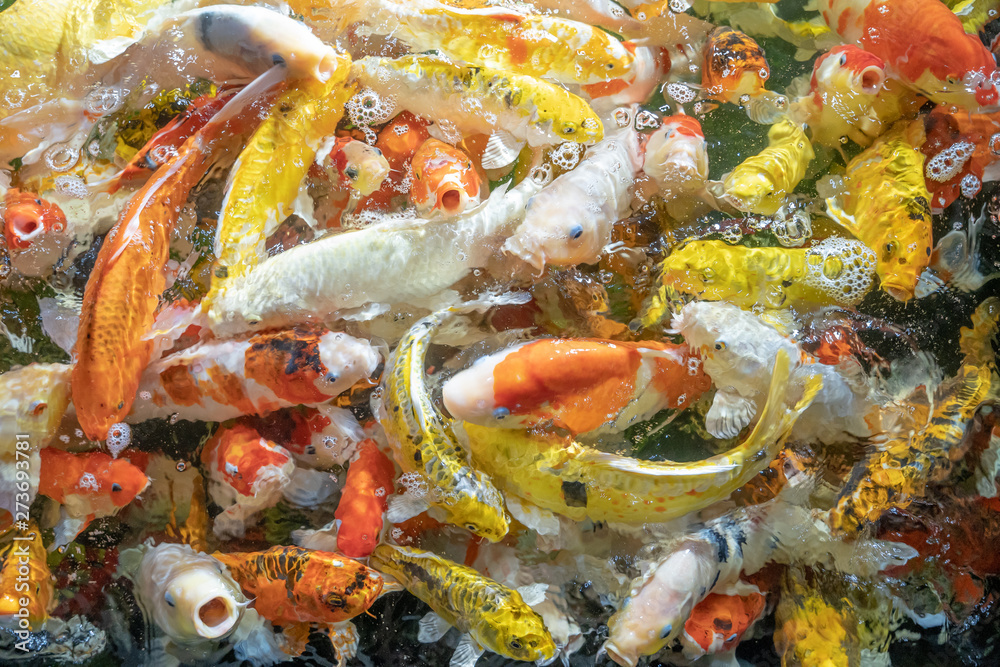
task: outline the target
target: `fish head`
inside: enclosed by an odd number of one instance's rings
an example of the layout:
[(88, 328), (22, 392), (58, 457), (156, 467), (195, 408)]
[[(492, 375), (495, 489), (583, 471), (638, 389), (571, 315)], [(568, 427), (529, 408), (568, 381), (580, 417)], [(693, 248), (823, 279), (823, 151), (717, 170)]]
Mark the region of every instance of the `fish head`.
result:
[(705, 49), (702, 70), (702, 87), (708, 97), (713, 99), (738, 104), (743, 95), (753, 96), (764, 89), (764, 85), (770, 74), (770, 69), (763, 50), (755, 40), (745, 33), (722, 25), (711, 32)]
[(696, 118), (682, 114), (678, 114), (665, 118), (660, 128), (649, 137), (645, 149), (643, 170), (663, 186), (672, 190), (693, 191), (703, 186), (708, 176), (709, 167), (706, 142), (700, 124)]
[(437, 139), (432, 138), (425, 141), (414, 155), (411, 163), (414, 180), (410, 192), (410, 198), (420, 214), (425, 215), (430, 214), (457, 215), (478, 202), (481, 188), (480, 178), (469, 156), (461, 150)]
[(747, 275), (733, 267), (731, 253), (719, 251), (729, 247), (719, 242), (702, 242), (694, 241), (671, 253), (660, 265), (661, 282), (672, 287), (682, 294), (694, 295), (707, 300), (716, 300), (734, 292), (739, 293), (749, 289)]
[(331, 153), (339, 172), (352, 188), (364, 196), (370, 195), (381, 187), (382, 183), (389, 174), (390, 170), (388, 161), (379, 149), (364, 142), (351, 139), (339, 147), (341, 155), (335, 156)]
[(922, 73), (912, 85), (916, 89), (938, 104), (959, 106), (973, 113), (991, 113), (1000, 109), (1000, 94), (997, 87), (997, 70), (991, 67), (988, 71), (984, 69), (961, 72), (957, 71), (942, 78), (933, 74), (929, 69)]
[(484, 620), (488, 627), (482, 629), (484, 638), (489, 638), (496, 648), (495, 652), (515, 660), (529, 662), (539, 661), (544, 662), (551, 659), (556, 655), (557, 647), (541, 616), (523, 602), (519, 594), (515, 591), (511, 594), (512, 600), (502, 608), (498, 615)]
[(484, 475), (479, 480), (479, 493), (477, 497), (465, 494), (451, 502), (444, 508), (448, 516), (448, 522), (463, 527), (473, 533), (494, 543), (505, 537), (509, 529), (509, 518), (503, 509), (503, 500)]
[(552, 128), (555, 134), (565, 141), (589, 144), (597, 143), (603, 139), (604, 131), (603, 125), (597, 116), (591, 113), (579, 121), (569, 118), (554, 120)]
[(15, 188), (10, 188), (5, 195), (5, 209), (3, 214), (4, 232), (8, 247), (19, 250), (28, 248), (47, 233), (62, 234), (66, 229), (66, 216), (58, 205), (47, 201), (35, 194), (21, 191)]
[(220, 639), (234, 630), (242, 616), (246, 601), (239, 589), (234, 589), (211, 567), (196, 567), (183, 570), (167, 583), (163, 595), (162, 603), (168, 608), (163, 611), (175, 617), (171, 626), (181, 635), (178, 639), (189, 639), (195, 641), (199, 639), (212, 640)]
[[(905, 227), (893, 225), (894, 230), (883, 234), (877, 246), (873, 246), (877, 256), (876, 271), (881, 281), (881, 288), (896, 300), (906, 302), (914, 296), (920, 275), (930, 262), (932, 251), (932, 245), (929, 202), (922, 196), (907, 198), (904, 214), (911, 223)], [(903, 233), (898, 232), (905, 229)]]
[(286, 450), (262, 437), (254, 428), (240, 423), (229, 428), (220, 429), (207, 443), (202, 453), (202, 460), (213, 478), (227, 485), (241, 495), (249, 497), (286, 484), (294, 468), (294, 461)]
[(120, 508), (128, 504), (147, 488), (149, 484), (149, 480), (142, 470), (126, 459), (115, 459), (110, 463), (107, 481), (107, 489), (111, 500), (115, 507)]
[(835, 48), (818, 58), (814, 65), (811, 83), (812, 92), (829, 92), (836, 95), (854, 96), (859, 95), (876, 95), (881, 89), (886, 79), (885, 64), (881, 58), (854, 45), (843, 45)]
[(347, 620), (367, 610), (375, 601), (382, 592), (384, 580), (381, 574), (357, 561), (343, 557), (338, 554), (323, 552), (313, 552), (330, 565), (322, 570), (327, 574), (319, 586), (318, 594), (324, 606), (328, 608), (332, 617), (337, 617), (341, 620)]
[(429, 124), (407, 111), (403, 111), (392, 120), (380, 131), (375, 145), (387, 160), (392, 170), (402, 172), (417, 150), (430, 136), (426, 128)]

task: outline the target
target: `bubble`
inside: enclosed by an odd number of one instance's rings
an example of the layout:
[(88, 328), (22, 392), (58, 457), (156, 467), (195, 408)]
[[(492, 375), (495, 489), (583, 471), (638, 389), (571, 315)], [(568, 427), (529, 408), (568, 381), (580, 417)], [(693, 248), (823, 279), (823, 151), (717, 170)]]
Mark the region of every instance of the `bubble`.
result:
[(585, 150), (583, 145), (575, 142), (564, 142), (552, 150), (549, 155), (550, 161), (556, 166), (566, 171), (570, 170), (576, 167), (579, 162)]
[(126, 423), (116, 423), (111, 426), (107, 434), (106, 445), (110, 453), (115, 459), (131, 442), (131, 429)]
[(150, 400), (152, 396), (152, 394), (148, 391), (144, 390), (139, 392), (139, 398), (142, 400)]
[(178, 461), (176, 465), (176, 469), (177, 471), (182, 472), (187, 469), (187, 463), (183, 461)]
[(54, 182), (56, 191), (60, 194), (64, 196), (80, 199), (85, 199), (90, 195), (87, 187), (83, 180), (78, 177), (69, 175), (57, 176)]
[(161, 165), (171, 158), (177, 155), (178, 151), (175, 147), (168, 145), (158, 145), (151, 148), (148, 154), (150, 160), (157, 165)]
[(387, 121), (392, 117), (395, 107), (395, 101), (391, 98), (384, 98), (373, 90), (365, 89), (356, 94), (346, 102), (345, 109), (350, 119), (354, 124), (361, 127), (379, 124)]
[(626, 127), (629, 123), (630, 117), (629, 113), (626, 109), (620, 108), (615, 110), (613, 116), (614, 120), (618, 127), (622, 128)]
[(428, 491), (428, 486), (426, 480), (418, 473), (410, 472), (412, 473), (405, 473), (398, 478), (397, 483), (404, 488), (404, 492), (415, 497), (424, 497)]
[(112, 113), (120, 109), (124, 102), (126, 91), (120, 88), (108, 86), (98, 88), (87, 95), (84, 100), (84, 104), (86, 112), (94, 116), (101, 116)]
[(989, 140), (989, 146), (991, 153), (995, 156), (1000, 156), (1000, 133), (996, 133), (991, 136)]
[(402, 136), (408, 132), (409, 128), (403, 124), (393, 126), (392, 131), (398, 136)]
[(639, 130), (657, 128), (660, 124), (660, 120), (658, 116), (647, 110), (642, 110), (636, 115), (635, 122), (635, 127)]
[(391, 538), (395, 541), (399, 541), (403, 535), (403, 531), (399, 528), (395, 527), (391, 529), (390, 534)]
[(980, 192), (982, 185), (980, 179), (973, 174), (967, 174), (962, 179), (960, 183), (961, 194), (967, 198), (973, 198)]
[(56, 144), (47, 149), (43, 155), (43, 159), (47, 167), (55, 171), (61, 172), (68, 170), (77, 164), (80, 154), (78, 150), (70, 146), (63, 144)]
[(676, 13), (682, 13), (686, 11), (692, 6), (688, 0), (670, 0), (668, 4), (669, 9)]
[(691, 88), (686, 85), (679, 83), (668, 83), (664, 88), (665, 93), (670, 97), (679, 103), (686, 104), (694, 100), (696, 96), (696, 92)]
[(383, 487), (379, 487), (373, 491), (376, 498), (381, 498), (385, 497), (386, 493), (386, 489)]
[(100, 486), (96, 478), (92, 473), (84, 472), (81, 476), (77, 484), (78, 488), (95, 492), (100, 490)]
[(176, 423), (179, 419), (179, 413), (175, 413), (170, 416), (168, 420), (170, 424), (176, 424)]
[(9, 108), (14, 108), (20, 107), (24, 102), (26, 98), (26, 93), (20, 89), (14, 89), (12, 90), (8, 90), (4, 95), (4, 100)]
[(100, 143), (98, 140), (94, 140), (89, 143), (87, 147), (87, 151), (90, 156), (95, 158), (99, 156), (100, 150)]
[(925, 171), (926, 177), (939, 182), (945, 182), (957, 176), (973, 153), (975, 148), (974, 144), (967, 142), (958, 142), (934, 156), (926, 164)]
[(824, 292), (840, 305), (856, 305), (872, 287), (876, 268), (876, 256), (874, 252), (859, 241), (830, 236), (807, 251), (806, 262), (807, 273), (804, 279), (805, 284)]

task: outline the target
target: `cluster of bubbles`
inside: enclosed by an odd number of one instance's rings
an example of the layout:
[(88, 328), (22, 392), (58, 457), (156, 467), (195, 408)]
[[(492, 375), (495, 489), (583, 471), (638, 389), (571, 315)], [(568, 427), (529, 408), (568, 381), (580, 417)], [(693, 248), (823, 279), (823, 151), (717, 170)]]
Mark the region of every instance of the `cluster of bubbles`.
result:
[(131, 430), (129, 425), (124, 423), (116, 423), (111, 426), (108, 432), (106, 440), (106, 446), (111, 454), (115, 459), (126, 448), (131, 444)]
[(95, 89), (84, 98), (84, 108), (88, 114), (99, 117), (112, 113), (120, 109), (125, 102), (127, 91), (117, 87), (111, 86), (106, 86)]
[(583, 144), (575, 142), (564, 142), (555, 147), (549, 154), (549, 161), (560, 169), (568, 171), (576, 167), (582, 158), (585, 149)]
[(680, 104), (686, 104), (692, 102), (696, 96), (696, 91), (687, 85), (680, 83), (668, 83), (664, 88), (664, 93)]
[(817, 244), (807, 251), (806, 262), (807, 272), (804, 283), (827, 294), (843, 305), (855, 305), (860, 302), (873, 284), (877, 261), (875, 253), (860, 241), (831, 236)]
[(57, 176), (54, 182), (56, 192), (64, 196), (80, 199), (86, 199), (89, 195), (89, 191), (84, 181), (80, 178), (76, 176), (67, 175)]
[(925, 168), (927, 178), (940, 182), (945, 182), (957, 176), (961, 171), (967, 161), (973, 154), (975, 146), (972, 142), (963, 142), (956, 143), (937, 154), (928, 161)]

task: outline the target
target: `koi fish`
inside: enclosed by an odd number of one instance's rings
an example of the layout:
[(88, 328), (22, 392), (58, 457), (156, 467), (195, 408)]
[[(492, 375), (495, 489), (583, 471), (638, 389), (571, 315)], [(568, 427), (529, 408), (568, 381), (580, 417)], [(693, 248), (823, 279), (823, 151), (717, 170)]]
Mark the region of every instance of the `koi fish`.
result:
[(511, 232), (520, 220), (529, 199), (543, 187), (550, 175), (545, 170), (538, 170), (513, 188), (499, 187), (478, 207), (450, 221), (429, 225), (422, 221), (368, 227), (328, 236), (314, 242), (297, 246), (264, 261), (241, 280), (233, 282), (216, 300), (208, 314), (211, 329), (217, 334), (274, 328), (313, 319), (316, 313), (331, 313), (375, 303), (435, 303), (431, 300), (477, 267), (484, 267), (495, 254), (501, 239)]
[(334, 466), (344, 466), (355, 454), (358, 443), (365, 439), (364, 431), (351, 412), (346, 409), (323, 404), (317, 408), (307, 408), (302, 411), (292, 411), (291, 415), (294, 425), (291, 433), (282, 440), (286, 449), (292, 454), (298, 464), (317, 469), (328, 469)]
[(56, 546), (67, 543), (79, 534), (95, 519), (114, 515), (148, 487), (149, 480), (139, 467), (124, 459), (114, 459), (108, 454), (98, 451), (76, 454), (45, 446), (40, 453), (40, 467), (38, 493), (54, 500), (62, 505), (63, 525), (57, 531)]
[(153, 623), (173, 642), (181, 646), (197, 646), (210, 641), (220, 641), (235, 632), (242, 619), (248, 602), (238, 584), (219, 561), (184, 544), (163, 543), (155, 546), (143, 545), (122, 553), (119, 571), (134, 579), (137, 599), (150, 616)]
[(270, 111), (241, 152), (230, 174), (219, 220), (215, 244), (216, 261), (211, 287), (202, 304), (202, 309), (207, 310), (229, 283), (249, 272), (266, 256), (265, 239), (292, 211), (301, 183), (314, 159), (321, 139), (334, 131), (353, 88), (342, 85), (350, 70), (350, 56), (338, 54), (331, 62), (335, 68), (322, 85), (307, 79), (292, 85), (275, 101)]
[(54, 606), (54, 580), (47, 562), (47, 553), (42, 542), (42, 533), (35, 521), (30, 520), (25, 530), (15, 530), (12, 526), (0, 534), (3, 544), (0, 548), (0, 623), (6, 628), (17, 628), (19, 620), (25, 620), (28, 626), (19, 626), (36, 632), (42, 630)]
[(993, 362), (995, 355), (993, 348), (997, 336), (1000, 331), (1000, 298), (994, 297), (988, 297), (975, 310), (971, 319), (972, 327), (961, 327), (960, 332), (959, 346), (966, 365), (979, 366)]
[(955, 107), (937, 106), (923, 118), (926, 138), (922, 145), (916, 147), (927, 158), (924, 167), (925, 183), (929, 192), (932, 213), (939, 214), (961, 196), (972, 198), (979, 192), (983, 183), (997, 179), (996, 156), (993, 150), (996, 145), (993, 138), (1000, 130), (1000, 117), (996, 114), (971, 114)]
[(221, 539), (243, 536), (245, 525), (257, 512), (272, 506), (280, 500), (283, 488), (290, 483), (295, 463), (286, 449), (261, 437), (255, 429), (240, 424), (220, 428), (205, 445), (201, 455), (201, 461), (207, 472), (209, 497), (224, 510), (214, 519), (213, 532)]
[(421, 216), (455, 216), (480, 203), (480, 178), (468, 155), (461, 150), (436, 139), (431, 138), (424, 142), (412, 158), (413, 183), (409, 194), (410, 200)]
[(809, 94), (791, 104), (790, 115), (797, 122), (809, 125), (813, 144), (835, 147), (840, 145), (842, 137), (848, 137), (860, 145), (868, 145), (871, 139), (881, 134), (884, 128), (884, 121), (878, 117), (874, 109), (876, 99), (886, 83), (887, 74), (882, 59), (854, 45), (841, 45), (820, 56), (814, 63)]
[(800, 126), (787, 118), (772, 125), (768, 133), (769, 146), (756, 155), (746, 159), (725, 177), (722, 184), (722, 200), (741, 211), (763, 215), (774, 215), (802, 179), (809, 164), (815, 156), (811, 143)]
[(945, 287), (964, 292), (976, 292), (988, 282), (1000, 277), (1000, 271), (985, 275), (979, 271), (981, 257), (980, 252), (980, 241), (986, 221), (998, 214), (993, 204), (985, 204), (979, 216), (970, 220), (966, 230), (954, 229), (939, 239), (932, 252), (928, 267), (920, 274), (915, 291), (916, 298), (923, 298)]
[(805, 442), (840, 440), (844, 435), (857, 438), (871, 436), (871, 428), (865, 418), (873, 409), (865, 381), (849, 376), (842, 368), (817, 362), (794, 342), (751, 313), (729, 303), (715, 302), (694, 302), (686, 305), (672, 321), (672, 328), (680, 333), (693, 350), (700, 352), (705, 370), (719, 389), (706, 418), (706, 430), (715, 437), (734, 437), (754, 419), (759, 401), (767, 389), (766, 380), (767, 365), (779, 349), (793, 359), (789, 395), (790, 400), (798, 400), (799, 388), (818, 374), (822, 379), (822, 388), (792, 429), (792, 439)]
[(694, 606), (679, 638), (685, 657), (692, 660), (708, 655), (716, 656), (717, 661), (729, 656), (735, 658), (734, 652), (744, 636), (765, 613), (765, 595), (757, 586), (740, 581), (731, 593), (711, 593)]
[[(153, 323), (159, 296), (165, 285), (164, 267), (168, 259), (169, 241), (182, 204), (194, 186), (210, 168), (213, 158), (235, 129), (248, 122), (256, 112), (253, 104), (244, 104), (239, 94), (230, 101), (237, 109), (227, 120), (208, 124), (186, 141), (179, 150), (133, 197), (102, 245), (85, 290), (75, 351), (77, 362), (73, 371), (73, 401), (81, 426), (90, 439), (103, 439), (111, 425), (121, 421), (131, 408), (142, 371), (150, 360), (154, 343), (144, 337)], [(265, 76), (262, 85), (270, 82)]]
[(876, 253), (878, 274), (882, 289), (896, 299), (904, 302), (912, 298), (921, 272), (927, 267), (931, 254), (931, 219), (930, 200), (923, 174), (924, 157), (914, 146), (905, 127), (899, 126), (884, 135), (848, 163), (844, 179), (848, 191), (846, 195), (827, 199), (827, 213), (837, 222)]
[(369, 210), (386, 211), (392, 208), (393, 198), (405, 198), (412, 181), (411, 161), (416, 151), (430, 136), (427, 128), (429, 123), (404, 109), (379, 131), (374, 147), (379, 150), (389, 163), (389, 174), (379, 189), (367, 197), (362, 198), (355, 210), (360, 213)]
[(447, 119), (461, 135), (478, 134), (491, 135), (482, 163), (484, 169), (500, 168), (513, 162), (523, 145), (546, 146), (566, 141), (593, 143), (603, 139), (603, 125), (586, 101), (557, 85), (508, 70), (477, 66), (459, 66), (439, 57), (424, 55), (410, 55), (397, 58), (364, 58), (353, 63), (353, 74), (359, 83), (385, 98), (395, 98), (397, 106), (424, 118)]
[(996, 19), (1000, 9), (1000, 4), (995, 0), (945, 0), (945, 4), (958, 16), (967, 33), (972, 34), (980, 33), (986, 25)]
[[(820, 0), (818, 6), (825, 23), (847, 42), (853, 42), (884, 61), (888, 72), (910, 87), (940, 104), (956, 104), (972, 111), (997, 107), (999, 100), (996, 86), (990, 77), (996, 69), (995, 60), (976, 35), (966, 33), (959, 18), (938, 0)], [(922, 44), (923, 48), (913, 48), (913, 44)]]
[(448, 521), (492, 542), (502, 539), (508, 531), (509, 522), (501, 496), (489, 477), (470, 465), (467, 452), (453, 432), (454, 420), (446, 417), (436, 408), (424, 378), (426, 355), (432, 334), (453, 315), (451, 310), (442, 310), (417, 322), (401, 339), (386, 365), (379, 403), (372, 405), (385, 431), (397, 463), (404, 473), (417, 473), (431, 490), (426, 499), (428, 503), (443, 510)]
[(373, 146), (345, 135), (336, 139), (328, 154), (324, 156), (321, 163), (332, 183), (341, 187), (353, 189), (363, 196), (371, 195), (381, 187), (390, 171), (389, 163), (377, 146)]
[(799, 568), (790, 568), (783, 580), (776, 613), (776, 628), (774, 634), (775, 649), (788, 664), (843, 667), (860, 663), (860, 654), (857, 635), (858, 622), (847, 605), (835, 606), (826, 600), (816, 582), (810, 582)]
[(220, 421), (248, 414), (263, 415), (280, 408), (298, 405), (318, 405), (336, 397), (356, 383), (372, 375), (381, 361), (379, 352), (366, 341), (318, 327), (303, 326), (287, 330), (259, 334), (241, 339), (208, 340), (152, 362), (144, 370), (139, 383), (139, 395), (125, 421), (133, 423), (175, 415), (187, 420)]
[(359, 444), (356, 458), (350, 464), (335, 515), (339, 523), (337, 534), (337, 545), (340, 552), (353, 558), (365, 558), (371, 555), (379, 540), (389, 496), (394, 490), (395, 467), (388, 457), (380, 451), (375, 441), (368, 439)]
[(663, 198), (672, 198), (683, 194), (696, 192), (704, 186), (709, 175), (708, 157), (705, 138), (699, 121), (695, 117), (682, 114), (678, 114), (663, 118), (661, 127), (648, 137), (645, 145), (642, 170), (660, 186)]
[(197, 97), (186, 110), (172, 119), (163, 127), (155, 132), (135, 155), (131, 159), (113, 183), (109, 186), (107, 191), (113, 194), (123, 185), (148, 176), (165, 164), (168, 159), (175, 154), (184, 142), (208, 123), (210, 119), (224, 107), (230, 96), (225, 95)]
[(631, 200), (629, 189), (642, 165), (642, 157), (637, 134), (629, 123), (609, 133), (604, 140), (588, 149), (582, 161), (573, 169), (559, 176), (529, 202), (524, 221), (517, 230), (503, 245), (503, 250), (527, 262), (541, 273), (548, 264), (565, 265), (596, 262), (611, 239), (612, 225), (628, 213)]
[(876, 262), (875, 254), (861, 242), (837, 237), (830, 237), (810, 248), (762, 247), (731, 246), (722, 241), (692, 240), (672, 252), (660, 265), (660, 286), (641, 316), (642, 326), (651, 326), (660, 320), (671, 306), (672, 294), (690, 295), (707, 301), (725, 301), (743, 308), (758, 306), (776, 308), (838, 304), (853, 305), (858, 304), (873, 285)]
[(463, 425), (474, 464), (483, 471), (494, 476), (499, 487), (524, 502), (575, 520), (610, 521), (637, 523), (665, 521), (705, 507), (727, 496), (759, 472), (774, 458), (798, 417), (809, 405), (821, 387), (822, 381), (818, 375), (809, 379), (806, 390), (790, 410), (784, 399), (789, 388), (789, 362), (787, 353), (783, 350), (777, 354), (765, 414), (744, 441), (725, 453), (693, 463), (651, 462), (603, 452), (569, 440), (543, 437), (511, 430), (491, 429), (467, 423)]
[(343, 666), (356, 650), (357, 632), (349, 620), (367, 610), (381, 594), (384, 580), (380, 574), (357, 561), (329, 552), (309, 550), (294, 546), (275, 546), (265, 551), (249, 552), (214, 553), (213, 557), (228, 567), (230, 573), (248, 596), (254, 598), (253, 607), (260, 616), (285, 629), (286, 634), (308, 632), (309, 623), (321, 624), (332, 643), (339, 665)]
[(945, 387), (927, 425), (914, 436), (906, 435), (890, 440), (856, 465), (846, 486), (841, 490), (835, 507), (829, 511), (828, 521), (832, 529), (853, 537), (866, 525), (877, 520), (886, 510), (896, 507), (905, 507), (915, 498), (923, 496), (928, 482), (946, 479), (954, 461), (965, 453), (960, 446), (965, 429), (978, 407), (988, 396), (991, 386), (991, 373), (989, 365), (980, 366), (963, 366), (958, 376)]
[(5, 197), (5, 207), (3, 215), (4, 234), (8, 248), (14, 250), (22, 250), (30, 247), (47, 234), (61, 234), (66, 231), (66, 216), (58, 205), (48, 201), (35, 194), (12, 188), (7, 190)]
[(603, 30), (584, 23), (551, 16), (520, 13), (507, 8), (464, 10), (428, 0), (404, 3), (397, 0), (351, 0), (351, 2), (331, 2), (322, 13), (336, 16), (340, 22), (364, 21), (361, 33), (390, 34), (418, 52), (436, 50), (451, 59), (496, 70), (572, 84), (588, 84), (628, 75), (634, 62), (634, 44), (620, 41)]
[[(40, 450), (47, 447), (60, 425), (70, 401), (70, 384), (71, 366), (63, 364), (33, 364), (0, 374), (0, 465), (0, 509), (10, 513), (9, 520), (13, 521), (18, 500), (24, 506), (31, 506), (38, 488), (41, 467)], [(7, 522), (0, 515), (0, 527)]]
[(770, 70), (763, 49), (747, 34), (727, 26), (720, 26), (709, 32), (703, 52), (702, 73), (703, 97), (745, 107), (750, 118), (756, 122), (769, 124), (777, 121), (787, 105), (787, 98), (765, 90), (765, 81), (770, 77)]
[(496, 582), (471, 569), (448, 560), (428, 551), (380, 544), (372, 554), (372, 564), (397, 580), (412, 594), (431, 607), (434, 615), (420, 620), (420, 641), (433, 642), (441, 638), (450, 627), (456, 627), (464, 636), (450, 661), (454, 667), (472, 667), (486, 649), (512, 660), (545, 662), (556, 655), (556, 646), (542, 619), (523, 599), (521, 593)]
[(587, 339), (544, 339), (524, 343), (477, 360), (475, 364), (452, 377), (442, 387), (443, 402), (449, 413), (461, 420), (485, 426), (508, 428), (526, 428), (548, 421), (574, 435), (593, 430), (610, 423), (616, 431), (624, 429), (628, 424), (645, 419), (666, 408), (683, 409), (710, 388), (710, 381), (701, 370), (699, 357), (688, 353), (686, 346), (646, 341), (636, 343)]

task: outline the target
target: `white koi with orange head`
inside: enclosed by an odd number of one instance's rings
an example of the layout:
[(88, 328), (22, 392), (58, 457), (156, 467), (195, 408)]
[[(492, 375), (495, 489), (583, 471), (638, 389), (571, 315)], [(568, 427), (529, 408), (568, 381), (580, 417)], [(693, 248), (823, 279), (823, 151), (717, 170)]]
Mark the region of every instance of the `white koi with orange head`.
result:
[(818, 4), (822, 17), (829, 27), (847, 41), (856, 43), (885, 62), (888, 71), (908, 86), (921, 92), (937, 103), (960, 105), (971, 111), (996, 109), (1000, 103), (1000, 96), (993, 78), (997, 68), (993, 57), (976, 35), (966, 33), (960, 19), (940, 0), (821, 0)]
[(708, 158), (705, 138), (699, 121), (694, 117), (682, 114), (678, 114), (664, 118), (661, 127), (648, 138), (645, 146), (643, 172), (652, 177), (665, 192), (666, 197), (697, 191), (705, 185), (709, 171)]
[(431, 137), (423, 143), (414, 155), (412, 161), (413, 183), (410, 190), (410, 200), (422, 216), (428, 217), (457, 215), (480, 203), (481, 179), (468, 155), (463, 151)]

